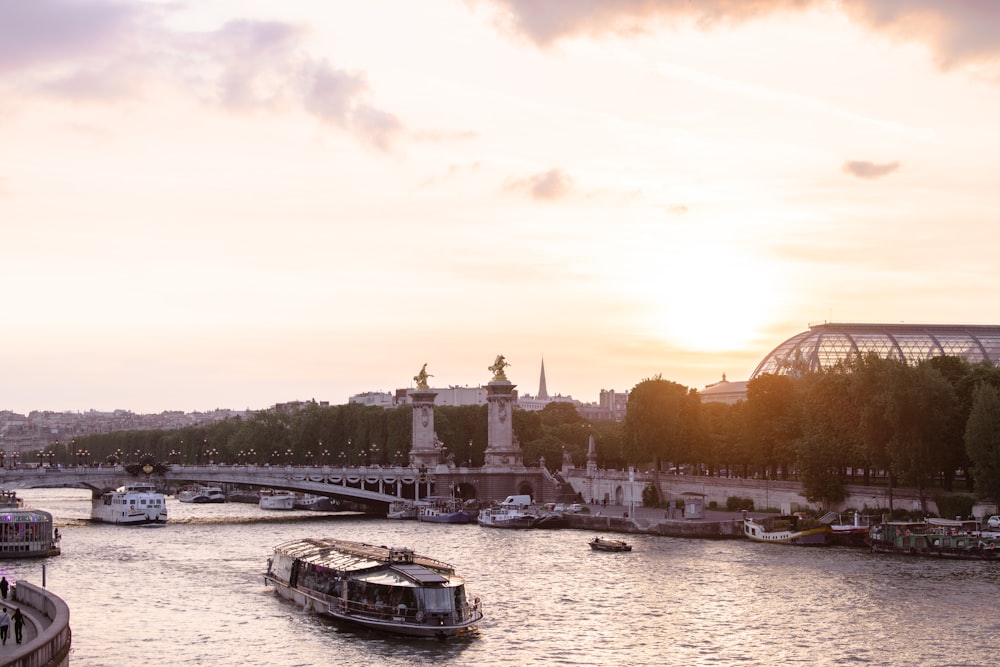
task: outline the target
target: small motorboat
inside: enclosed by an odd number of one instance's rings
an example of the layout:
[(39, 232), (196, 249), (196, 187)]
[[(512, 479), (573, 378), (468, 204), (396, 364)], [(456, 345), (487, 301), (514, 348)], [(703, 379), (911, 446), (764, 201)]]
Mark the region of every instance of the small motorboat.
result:
[(600, 538), (596, 537), (588, 543), (592, 550), (600, 551), (619, 552), (624, 552), (631, 551), (632, 547), (628, 543), (623, 540)]

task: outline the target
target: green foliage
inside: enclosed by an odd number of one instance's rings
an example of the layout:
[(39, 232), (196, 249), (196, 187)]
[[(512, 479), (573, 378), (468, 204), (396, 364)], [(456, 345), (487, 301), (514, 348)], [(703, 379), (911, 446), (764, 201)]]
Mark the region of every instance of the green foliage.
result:
[(698, 422), (701, 406), (697, 393), (677, 383), (664, 380), (658, 375), (637, 384), (630, 393), (624, 425), (626, 452), (630, 463), (669, 461), (689, 461), (695, 454), (694, 444), (697, 440)]
[(754, 511), (754, 503), (753, 499), (734, 496), (729, 496), (726, 500), (726, 510), (732, 512), (745, 510), (750, 511)]
[(934, 500), (938, 508), (939, 516), (943, 518), (952, 519), (956, 517), (966, 517), (971, 516), (974, 503), (974, 499), (970, 496), (966, 495), (950, 495), (940, 494), (935, 496)]
[(965, 446), (972, 465), (976, 494), (1000, 503), (1000, 391), (990, 384), (983, 382), (974, 391), (972, 404), (964, 435)]
[(660, 507), (661, 503), (659, 493), (654, 484), (646, 484), (642, 491), (642, 502), (644, 507)]

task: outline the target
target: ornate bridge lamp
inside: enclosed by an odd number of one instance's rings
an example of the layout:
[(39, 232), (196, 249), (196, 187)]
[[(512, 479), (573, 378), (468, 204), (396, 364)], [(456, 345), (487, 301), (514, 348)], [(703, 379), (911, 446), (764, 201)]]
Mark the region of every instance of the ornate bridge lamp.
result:
[(342, 451), (343, 452), (340, 452), (338, 456), (340, 463), (340, 467), (342, 468), (346, 468), (346, 463), (347, 457), (346, 453)]
[(330, 454), (329, 450), (325, 449), (323, 450), (322, 450), (321, 454), (323, 458), (323, 464), (324, 466), (328, 466), (329, 462), (329, 458)]
[(172, 449), (168, 455), (171, 461), (175, 465), (179, 463), (181, 454), (178, 450)]
[(246, 452), (247, 459), (250, 464), (256, 464), (257, 460), (257, 454), (255, 449), (251, 449)]
[(291, 466), (293, 462), (294, 454), (293, 449), (289, 448), (285, 450), (286, 465)]
[(306, 467), (313, 467), (313, 455), (311, 451), (307, 451), (304, 456), (305, 462)]
[(219, 454), (218, 449), (212, 448), (205, 451), (206, 457), (206, 463), (210, 465), (215, 464)]

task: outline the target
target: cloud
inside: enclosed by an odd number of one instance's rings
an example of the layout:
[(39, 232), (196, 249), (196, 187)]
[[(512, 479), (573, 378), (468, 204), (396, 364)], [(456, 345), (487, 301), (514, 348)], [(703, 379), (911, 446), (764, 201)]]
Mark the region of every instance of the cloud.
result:
[(232, 113), (300, 109), (385, 151), (405, 128), (399, 118), (371, 103), (371, 91), (363, 73), (338, 69), (308, 54), (303, 48), (307, 30), (301, 26), (279, 21), (239, 19), (227, 22), (210, 31), (178, 31), (167, 27), (168, 9), (177, 6), (107, 0), (32, 0), (28, 2), (0, 2), (0, 85), (10, 86), (21, 94), (45, 95), (53, 98), (98, 103), (113, 103), (130, 98), (142, 99), (144, 90), (164, 83)]
[(89, 57), (112, 52), (124, 42), (130, 42), (142, 23), (158, 12), (155, 8), (137, 3), (108, 0), (32, 0), (28, 2), (0, 2), (0, 72), (64, 61), (85, 55)]
[(846, 173), (858, 178), (872, 180), (888, 175), (899, 170), (901, 166), (899, 162), (890, 162), (881, 164), (865, 161), (846, 161), (841, 169)]
[(573, 183), (571, 177), (563, 173), (559, 168), (554, 168), (546, 172), (537, 174), (521, 179), (512, 180), (506, 184), (505, 189), (509, 191), (526, 192), (535, 199), (549, 201), (566, 196), (572, 189)]
[(944, 69), (976, 62), (1000, 60), (1000, 3), (989, 0), (908, 0), (904, 2), (897, 0), (575, 0), (571, 2), (539, 2), (535, 0), (483, 0), (497, 9), (497, 21), (501, 28), (526, 37), (540, 46), (548, 46), (561, 39), (583, 35), (634, 34), (652, 32), (658, 25), (689, 21), (703, 29), (709, 29), (719, 24), (741, 23), (777, 13), (834, 7), (840, 9), (847, 17), (873, 31), (886, 34), (903, 41), (924, 43), (930, 47), (938, 64)]

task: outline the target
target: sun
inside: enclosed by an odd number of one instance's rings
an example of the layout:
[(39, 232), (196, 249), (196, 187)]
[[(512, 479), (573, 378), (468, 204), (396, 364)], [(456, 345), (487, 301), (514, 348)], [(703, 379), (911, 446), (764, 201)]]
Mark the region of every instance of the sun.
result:
[(773, 316), (776, 289), (773, 273), (767, 260), (723, 243), (703, 241), (699, 242), (690, 241), (674, 247), (656, 264), (650, 284), (655, 284), (659, 289), (645, 291), (651, 333), (676, 347), (696, 351), (723, 351), (741, 349), (749, 346)]

